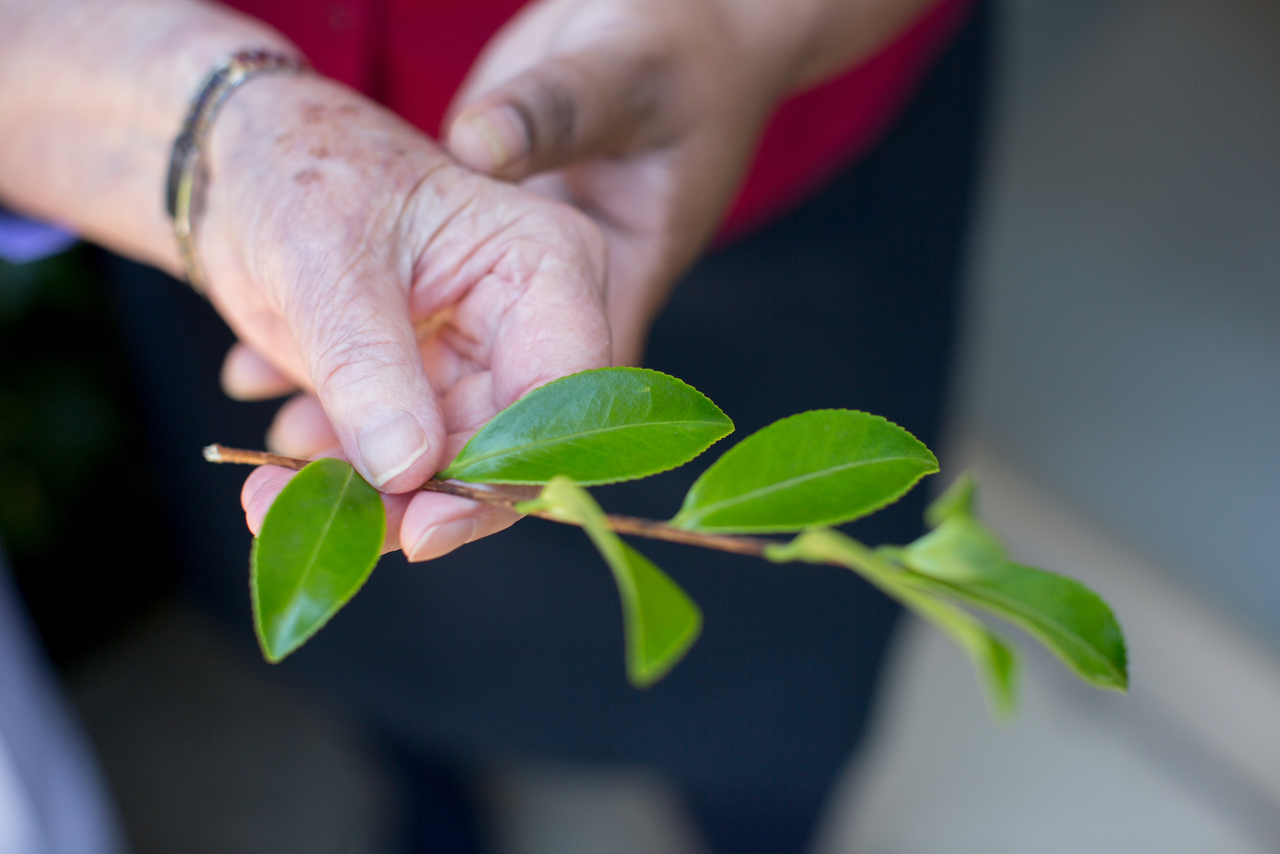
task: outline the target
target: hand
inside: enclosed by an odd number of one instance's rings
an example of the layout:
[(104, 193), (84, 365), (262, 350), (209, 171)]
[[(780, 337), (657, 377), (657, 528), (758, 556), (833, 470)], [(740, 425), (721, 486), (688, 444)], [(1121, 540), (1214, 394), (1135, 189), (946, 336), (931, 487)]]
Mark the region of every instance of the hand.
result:
[[(594, 220), (609, 242), (608, 309), (616, 364), (639, 364), (648, 330), (671, 286), (710, 238), (743, 174), (766, 118), (785, 93), (818, 81), (884, 41), (912, 17), (927, 0), (870, 0), (860, 3), (809, 0), (786, 6), (766, 0), (544, 0), (530, 5), (494, 37), (461, 90), (445, 124), (447, 143), (456, 157), (473, 168), (573, 204)], [(281, 410), (268, 439), (273, 451), (308, 457), (335, 439), (316, 400), (299, 396)], [(287, 382), (272, 385), (271, 374), (249, 350), (237, 350), (228, 358), (223, 384), (234, 397), (284, 392)]]
[[(521, 395), (557, 377), (610, 363), (610, 333), (604, 313), (604, 246), (595, 226), (569, 207), (458, 167), (411, 127), (368, 100), (318, 76), (257, 77), (232, 95), (215, 125), (209, 152), (211, 179), (198, 245), (213, 302), (248, 348), (232, 351), (225, 374), (233, 391), (259, 393), (295, 385), (315, 393), (284, 408), (283, 422), (310, 425), (305, 456), (335, 444), (365, 478), (386, 493), (409, 493), (449, 461), (478, 427)], [(390, 547), (402, 542), (411, 557), (429, 557), (508, 524), (516, 517), (449, 496), (421, 492), (388, 496)], [(252, 474), (243, 493), (250, 524), (255, 529), (290, 473), (268, 467)]]
[(663, 304), (669, 289), (711, 237), (743, 175), (766, 120), (784, 96), (822, 81), (885, 44), (934, 0), (584, 0), (540, 0), (529, 5), (490, 41), (455, 101), (444, 135), (454, 156), (476, 170), (518, 182), (572, 203), (597, 221), (609, 244), (609, 311), (617, 363), (638, 364), (648, 328)]
[(664, 303), (669, 288), (710, 239), (742, 177), (765, 119), (790, 82), (782, 34), (766, 48), (753, 43), (746, 27), (717, 0), (545, 0), (528, 7), (495, 36), (473, 68), (455, 102), (444, 138), (457, 159), (477, 170), (511, 180), (577, 206), (599, 225), (609, 244), (609, 311), (617, 363), (639, 363), (648, 328)]
[[(724, 41), (713, 5), (702, 0), (670, 0), (638, 5), (608, 2), (534, 4), (494, 38), (460, 94), (448, 138), (454, 155), (471, 167), (511, 180), (543, 172), (526, 187), (569, 202), (593, 218), (610, 243), (608, 310), (616, 363), (639, 363), (650, 322), (660, 309), (672, 280), (690, 263), (712, 233), (750, 155), (776, 86), (764, 86), (751, 76), (731, 71), (736, 55)], [(268, 448), (290, 456), (313, 457), (339, 441), (324, 414), (333, 407), (303, 394), (284, 405), (268, 435)], [(296, 370), (284, 377), (254, 351), (262, 348), (251, 336), (240, 335), (251, 347), (234, 348), (223, 369), (224, 388), (234, 397), (251, 398), (285, 393), (307, 375)], [(256, 473), (245, 486), (244, 501), (254, 527), (288, 476), (279, 470), (270, 478)], [(411, 557), (435, 557), (442, 550), (415, 550), (407, 527), (401, 539)]]

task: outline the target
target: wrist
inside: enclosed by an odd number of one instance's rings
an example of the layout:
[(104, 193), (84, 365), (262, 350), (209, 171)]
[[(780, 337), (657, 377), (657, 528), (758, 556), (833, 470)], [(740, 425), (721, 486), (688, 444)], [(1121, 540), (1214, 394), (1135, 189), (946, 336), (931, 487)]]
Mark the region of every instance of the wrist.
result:
[[(202, 119), (217, 124), (218, 103), (204, 104), (202, 117), (197, 115), (197, 102), (211, 95), (206, 90), (218, 68), (224, 67), (229, 58), (253, 50), (306, 63), (299, 50), (280, 34), (263, 24), (218, 7), (200, 5), (173, 23), (167, 39), (168, 53), (158, 46), (149, 70), (148, 84), (136, 91), (135, 115), (148, 117), (153, 123), (150, 136), (167, 140), (165, 166), (161, 179), (161, 196), (169, 233), (166, 257), (176, 253), (180, 260), (178, 269), (198, 291), (203, 287), (191, 239), (182, 235), (196, 224), (204, 189), (196, 179), (206, 168), (202, 148), (207, 146), (207, 132), (186, 139), (192, 130), (188, 123)], [(183, 204), (175, 204), (175, 192), (183, 177), (191, 179)], [(184, 139), (188, 150), (183, 158), (178, 149)]]
[(803, 17), (803, 32), (798, 42), (793, 43), (789, 70), (788, 93), (811, 88), (837, 75), (843, 70), (872, 55), (890, 41), (936, 0), (805, 0), (809, 13)]
[(763, 71), (778, 100), (793, 92), (816, 85), (879, 48), (905, 27), (935, 0), (792, 0), (784, 4), (771, 0), (713, 0), (720, 14), (744, 50), (750, 65)]
[(195, 99), (211, 74), (226, 57), (247, 50), (262, 50), (302, 59), (299, 49), (271, 27), (222, 7), (202, 4), (182, 4), (185, 14), (170, 16), (146, 36), (147, 42), (137, 48), (139, 55), (147, 57), (137, 73), (145, 85), (134, 88), (134, 110), (153, 134), (167, 137), (171, 143), (181, 130)]
[(38, 85), (0, 86), (0, 193), (25, 212), (69, 225), (83, 235), (119, 251), (177, 273), (177, 251), (163, 201), (170, 152), (193, 97), (220, 55), (251, 47), (296, 50), (270, 27), (217, 5), (191, 2), (145, 2), (141, 0), (83, 0), (76, 2), (31, 3), (24, 11), (0, 14), (0, 30), (15, 25), (0, 41), (0, 78), (42, 82)]
[(802, 78), (815, 37), (821, 27), (823, 7), (831, 0), (793, 0), (784, 4), (767, 0), (711, 0), (743, 57), (737, 73), (744, 67), (756, 71), (753, 85), (766, 87), (775, 102), (780, 100), (796, 87), (797, 81)]

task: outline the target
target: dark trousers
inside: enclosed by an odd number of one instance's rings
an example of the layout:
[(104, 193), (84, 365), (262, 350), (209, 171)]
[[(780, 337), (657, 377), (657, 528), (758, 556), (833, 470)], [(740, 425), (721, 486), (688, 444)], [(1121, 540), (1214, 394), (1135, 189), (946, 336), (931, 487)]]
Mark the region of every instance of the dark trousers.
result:
[[(655, 542), (637, 545), (685, 587), (705, 611), (705, 632), (686, 660), (656, 687), (638, 692), (624, 681), (621, 613), (611, 576), (579, 530), (527, 519), (511, 529), (423, 566), (385, 557), (364, 590), (315, 639), (280, 667), (346, 705), (407, 753), (443, 755), (463, 762), (512, 754), (599, 763), (641, 763), (663, 771), (682, 786), (718, 852), (801, 851), (830, 782), (858, 742), (898, 608), (854, 575), (832, 567), (785, 566)], [(597, 489), (602, 504), (611, 511), (662, 518), (672, 515), (695, 476), (730, 443), (779, 418), (812, 408), (848, 407), (882, 414), (936, 447), (953, 335), (957, 282), (974, 177), (988, 49), (988, 9), (983, 5), (935, 67), (913, 103), (878, 147), (809, 202), (757, 234), (706, 257), (686, 278), (652, 332), (647, 364), (691, 382), (720, 405), (739, 427), (735, 436), (685, 468), (645, 481)], [(128, 262), (113, 263), (116, 294), (148, 404), (158, 465), (169, 485), (173, 524), (194, 590), (231, 620), (246, 643), (252, 643), (246, 578), (249, 541), (237, 499), (245, 471), (206, 465), (198, 449), (212, 440), (258, 448), (275, 404), (232, 404), (216, 388), (218, 364), (232, 337), (207, 305), (179, 284)], [(924, 488), (850, 528), (871, 544), (906, 541), (919, 533)]]

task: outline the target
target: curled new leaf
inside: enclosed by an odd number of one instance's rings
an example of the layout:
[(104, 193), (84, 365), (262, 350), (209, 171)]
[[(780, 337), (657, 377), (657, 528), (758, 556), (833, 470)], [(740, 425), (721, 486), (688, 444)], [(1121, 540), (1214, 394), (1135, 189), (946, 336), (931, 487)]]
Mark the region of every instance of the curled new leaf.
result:
[(973, 474), (965, 472), (946, 488), (943, 493), (929, 504), (925, 511), (925, 522), (932, 528), (936, 527), (948, 518), (960, 514), (970, 515), (974, 514), (974, 504), (977, 484)]
[(255, 627), (265, 657), (274, 664), (290, 654), (321, 628), (362, 586), (377, 563), (386, 528), (385, 510), (378, 492), (365, 482), (346, 461), (324, 458), (308, 465), (287, 484), (267, 513), (251, 553), (251, 589)]
[(662, 678), (683, 658), (701, 633), (702, 613), (682, 589), (644, 556), (626, 544), (608, 527), (604, 513), (589, 493), (568, 478), (556, 477), (547, 484), (537, 498), (517, 506), (521, 512), (546, 511), (565, 521), (582, 526), (613, 572), (623, 607), (628, 678), (637, 687), (647, 687)]
[(851, 538), (830, 529), (814, 529), (803, 533), (789, 543), (770, 546), (764, 556), (776, 562), (800, 561), (844, 566), (858, 573), (882, 591), (943, 632), (967, 654), (981, 677), (991, 709), (998, 717), (1010, 714), (1016, 706), (1017, 659), (1009, 643), (978, 620), (913, 582), (904, 571), (896, 567), (882, 555)]
[(656, 371), (636, 368), (608, 368), (581, 372), (555, 381), (535, 390), (497, 415), (468, 442), (455, 461), (437, 477), (480, 483), (511, 484), (543, 484), (560, 474), (582, 485), (595, 485), (641, 478), (682, 465), (734, 430), (732, 423), (714, 403), (683, 381)]
[(909, 432), (879, 416), (852, 410), (815, 410), (785, 418), (754, 433), (730, 449), (695, 482), (672, 524), (685, 529), (721, 533), (769, 533), (797, 531), (810, 526), (842, 524), (870, 513), (898, 499), (926, 475), (939, 470), (935, 456)]
[(980, 578), (1005, 561), (1005, 549), (996, 534), (979, 520), (967, 514), (957, 514), (946, 519), (936, 528), (902, 549), (885, 549), (908, 567), (936, 579), (957, 582), (973, 581)]

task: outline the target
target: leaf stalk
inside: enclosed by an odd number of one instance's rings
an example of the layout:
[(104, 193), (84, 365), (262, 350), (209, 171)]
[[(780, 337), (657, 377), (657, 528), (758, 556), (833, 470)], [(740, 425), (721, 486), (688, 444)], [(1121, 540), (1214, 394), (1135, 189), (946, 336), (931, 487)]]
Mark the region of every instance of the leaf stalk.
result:
[[(696, 546), (742, 555), (763, 558), (769, 547), (779, 545), (776, 541), (755, 537), (703, 533), (677, 528), (661, 521), (629, 516), (607, 514), (604, 519), (609, 528), (619, 534)], [(214, 444), (203, 448), (205, 460), (214, 463), (258, 465), (274, 465), (299, 471), (313, 461), (279, 455), (264, 451), (240, 449)], [(511, 496), (454, 482), (432, 479), (422, 485), (421, 490), (447, 494), (519, 512), (516, 505), (522, 500)], [(579, 523), (542, 511), (535, 510), (527, 514), (559, 523), (582, 527)]]

